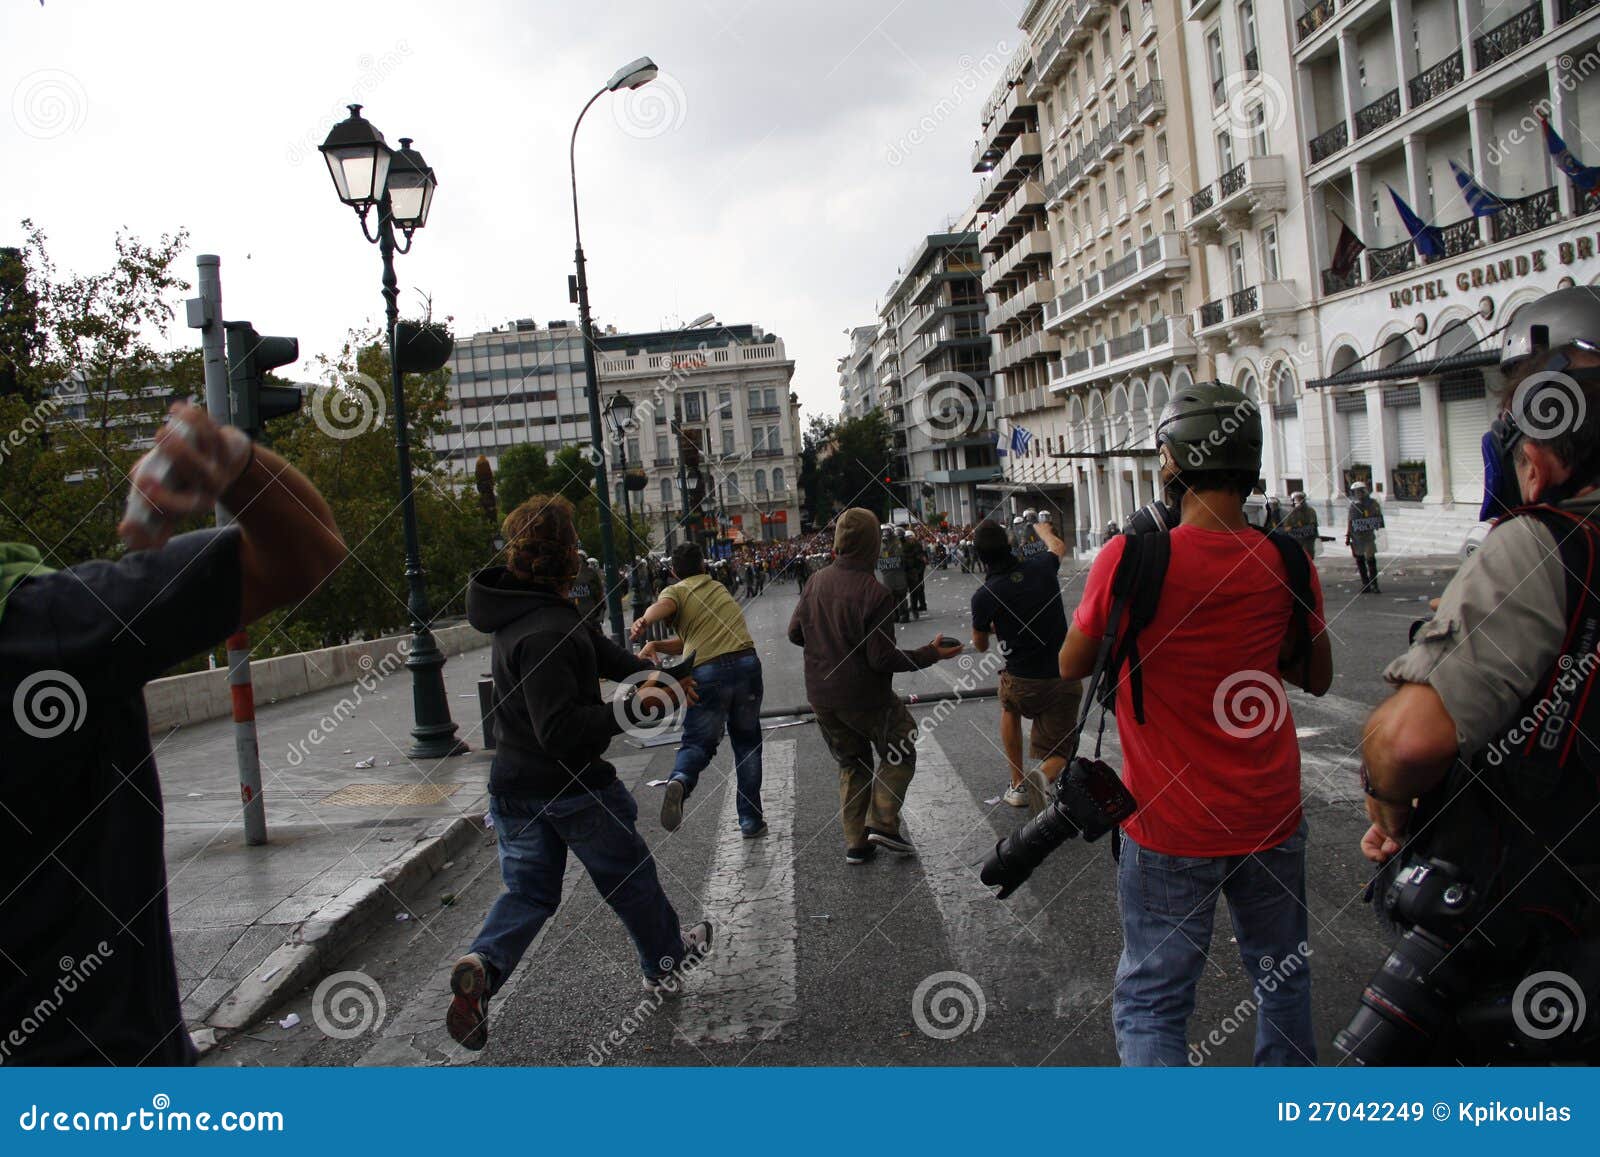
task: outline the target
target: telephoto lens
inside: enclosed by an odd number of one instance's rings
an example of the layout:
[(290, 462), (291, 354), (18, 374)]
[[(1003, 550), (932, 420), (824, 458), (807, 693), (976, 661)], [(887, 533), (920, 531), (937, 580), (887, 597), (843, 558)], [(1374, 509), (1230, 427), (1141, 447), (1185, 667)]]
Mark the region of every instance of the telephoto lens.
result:
[(1450, 957), (1451, 946), (1435, 935), (1416, 928), (1407, 930), (1362, 993), (1361, 1004), (1347, 1026), (1335, 1036), (1334, 1046), (1352, 1065), (1425, 1065), (1440, 1030), (1468, 987)]
[(1111, 767), (1102, 761), (1074, 758), (1057, 781), (1053, 796), (1045, 809), (1010, 836), (998, 842), (980, 869), (980, 879), (986, 886), (998, 886), (997, 899), (1006, 899), (1031, 876), (1040, 863), (1063, 842), (1080, 834), (1088, 841), (1094, 841), (1135, 813), (1138, 804)]

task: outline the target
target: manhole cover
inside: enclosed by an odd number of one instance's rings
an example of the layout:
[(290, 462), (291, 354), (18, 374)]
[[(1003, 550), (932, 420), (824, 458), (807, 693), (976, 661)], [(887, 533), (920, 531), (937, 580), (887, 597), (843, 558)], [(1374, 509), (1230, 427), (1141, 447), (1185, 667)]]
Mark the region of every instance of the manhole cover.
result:
[(325, 806), (367, 807), (384, 806), (434, 806), (442, 804), (458, 791), (461, 785), (457, 783), (439, 784), (350, 784), (318, 801)]

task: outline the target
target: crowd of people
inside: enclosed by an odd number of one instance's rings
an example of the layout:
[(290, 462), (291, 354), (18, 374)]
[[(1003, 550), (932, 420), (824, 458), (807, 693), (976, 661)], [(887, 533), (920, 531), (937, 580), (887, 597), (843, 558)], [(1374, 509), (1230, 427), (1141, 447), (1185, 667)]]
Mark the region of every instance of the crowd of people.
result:
[[(996, 852), (1015, 887), (1064, 838), (1112, 832), (1122, 943), (1110, 1009), (1123, 1064), (1187, 1064), (1187, 1026), (1223, 899), (1257, 1013), (1254, 1058), (1260, 1064), (1314, 1064), (1306, 843), (1298, 740), (1284, 684), (1321, 696), (1333, 682), (1333, 657), (1313, 550), (1322, 536), (1302, 494), (1284, 511), (1257, 500), (1264, 430), (1259, 408), (1237, 389), (1210, 381), (1176, 392), (1155, 425), (1164, 500), (1139, 512), (1098, 551), (1070, 614), (1057, 575), (1068, 549), (1048, 517), (1033, 512), (940, 531), (882, 523), (870, 509), (845, 509), (826, 531), (709, 560), (693, 542), (633, 564), (632, 652), (593, 627), (602, 580), (580, 547), (570, 502), (536, 494), (505, 517), (505, 558), (473, 579), (468, 618), (490, 635), (497, 745), (488, 783), (505, 889), (451, 975), (447, 1030), (469, 1049), (487, 1043), (490, 1003), (559, 903), (567, 852), (574, 853), (634, 940), (645, 990), (670, 994), (713, 945), (712, 921), (680, 922), (607, 751), (617, 734), (684, 709), (683, 737), (662, 797), (661, 826), (674, 832), (725, 734), (732, 743), (740, 834), (762, 839), (762, 665), (739, 598), (792, 576), (799, 586), (786, 634), (801, 656), (807, 701), (837, 772), (845, 864), (918, 852), (901, 812), (916, 775), (918, 726), (892, 679), (958, 656), (966, 643), (941, 633), (914, 649), (898, 646), (895, 625), (919, 614), (924, 570), (957, 562), (983, 573), (971, 600), (971, 645), (1001, 651), (1000, 729), (1010, 780), (1003, 799), (1031, 816)], [(1398, 938), (1335, 1046), (1355, 1063), (1597, 1060), (1600, 1028), (1528, 1034), (1509, 1006), (1528, 978), (1560, 974), (1592, 1005), (1600, 991), (1600, 716), (1589, 714), (1600, 606), (1589, 579), (1600, 548), (1600, 290), (1578, 287), (1526, 304), (1507, 324), (1500, 361), (1508, 392), (1483, 445), (1496, 524), (1382, 677), (1395, 688), (1362, 728), (1359, 776), (1369, 823), (1359, 849), (1378, 871), (1369, 895)], [(11, 757), (1, 786), (3, 1007), (29, 1009), (47, 997), (58, 960), (112, 939), (94, 1001), (45, 1023), (8, 1059), (34, 1063), (191, 1063), (168, 928), (158, 784), (140, 696), (145, 681), (273, 609), (306, 597), (346, 556), (327, 504), (287, 462), (182, 405), (134, 483), (159, 516), (125, 522), (126, 556), (53, 573), (31, 547), (0, 543), (0, 699), (10, 701), (47, 666), (81, 682), (89, 726), (48, 735), (0, 714), (0, 738)], [(1353, 487), (1347, 537), (1366, 589), (1376, 590), (1382, 511), (1363, 486)], [(1112, 707), (1123, 758), (1119, 774), (1077, 751), (1094, 706)], [(182, 517), (220, 502), (238, 515), (228, 528), (171, 536)], [(1567, 426), (1539, 425), (1557, 389), (1573, 391)], [(1271, 698), (1272, 726), (1249, 713)], [(85, 888), (99, 904), (70, 903)]]

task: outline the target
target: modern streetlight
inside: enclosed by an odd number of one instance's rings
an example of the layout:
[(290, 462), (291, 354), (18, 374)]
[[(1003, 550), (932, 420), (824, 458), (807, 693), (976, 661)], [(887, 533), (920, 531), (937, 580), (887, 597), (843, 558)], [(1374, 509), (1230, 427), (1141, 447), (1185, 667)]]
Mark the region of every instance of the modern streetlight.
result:
[(592, 444), (596, 452), (594, 456), (595, 489), (599, 502), (599, 523), (609, 616), (614, 636), (620, 645), (624, 639), (621, 601), (619, 595), (615, 548), (604, 457), (594, 337), (580, 227), (575, 165), (575, 145), (577, 132), (589, 108), (603, 95), (623, 89), (637, 89), (657, 77), (658, 69), (649, 57), (641, 57), (618, 70), (584, 105), (574, 125), (569, 143), (569, 168), (571, 179), (574, 222), (576, 275), (572, 285), (573, 295), (578, 305), (584, 346), (584, 365)]
[[(395, 252), (409, 253), (415, 231), (425, 226), (438, 179), (407, 138), (401, 138), (398, 153), (389, 148), (382, 134), (361, 115), (361, 105), (352, 104), (349, 117), (334, 127), (321, 147), (340, 200), (356, 210), (365, 239), (379, 246), (382, 263), (397, 456), (406, 558), (408, 605), (413, 637), (406, 663), (412, 674), (414, 716), (412, 758), (431, 759), (460, 754), (470, 749), (457, 737), (441, 675), (445, 660), (430, 630), (431, 614), (420, 556), (402, 368), (398, 337), (398, 286), (394, 263)], [(368, 229), (368, 216), (376, 209), (376, 236)], [(396, 244), (396, 227), (404, 235), (404, 246)]]

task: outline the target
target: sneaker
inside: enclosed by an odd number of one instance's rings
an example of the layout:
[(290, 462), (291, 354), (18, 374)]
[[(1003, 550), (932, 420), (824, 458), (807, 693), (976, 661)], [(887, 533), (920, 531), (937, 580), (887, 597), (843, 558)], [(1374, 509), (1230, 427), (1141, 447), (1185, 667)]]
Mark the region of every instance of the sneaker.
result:
[(683, 991), (683, 977), (682, 972), (686, 965), (697, 965), (708, 956), (712, 950), (713, 924), (709, 921), (702, 921), (681, 931), (684, 948), (683, 955), (674, 969), (660, 977), (645, 976), (642, 981), (644, 991), (667, 998), (679, 996)]
[(685, 793), (685, 783), (682, 779), (672, 778), (666, 785), (660, 816), (660, 821), (664, 829), (669, 832), (677, 830), (681, 826)]
[(446, 1016), (446, 1026), (450, 1036), (465, 1048), (476, 1051), (485, 1048), (488, 1035), (487, 1020), (489, 1003), (487, 970), (482, 957), (476, 953), (468, 953), (459, 959), (452, 970), (450, 980), (453, 997)]
[(1008, 805), (1019, 808), (1028, 806), (1028, 798), (1025, 789), (1020, 786), (1013, 786), (1007, 788), (1002, 797), (1002, 801)]
[(865, 865), (873, 859), (876, 853), (876, 847), (870, 843), (857, 847), (847, 848), (845, 860), (848, 865), (856, 866)]
[(768, 825), (764, 822), (760, 822), (752, 826), (741, 828), (743, 839), (753, 839), (765, 836), (768, 832)]
[(911, 856), (916, 854), (915, 846), (905, 836), (869, 829), (867, 837), (870, 843), (877, 845), (906, 856)]

